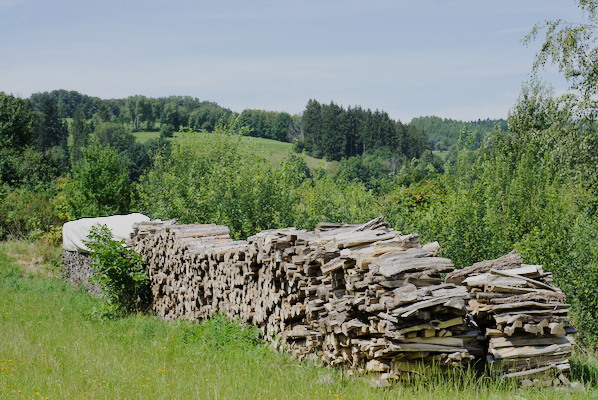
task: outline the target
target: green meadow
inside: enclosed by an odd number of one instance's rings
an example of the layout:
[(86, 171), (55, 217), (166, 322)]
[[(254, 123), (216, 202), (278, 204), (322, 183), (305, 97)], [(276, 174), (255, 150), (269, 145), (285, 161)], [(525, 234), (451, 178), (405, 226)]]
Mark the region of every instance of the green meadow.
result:
[(137, 142), (142, 143), (142, 144), (152, 139), (158, 139), (160, 135), (160, 131), (140, 131), (138, 132), (132, 132), (133, 136), (135, 136)]
[[(295, 154), (292, 149), (293, 145), (291, 143), (278, 141), (270, 139), (246, 136), (240, 137), (240, 139), (246, 145), (248, 149), (260, 155), (276, 164), (278, 164), (290, 154)], [(331, 170), (336, 166), (337, 162), (330, 162), (312, 157), (305, 154), (299, 154), (306, 162), (310, 169), (315, 169), (320, 168), (326, 170)], [(159, 138), (160, 133), (156, 131), (141, 131), (132, 133), (139, 143), (144, 143), (150, 140)], [(214, 135), (217, 133), (197, 133), (177, 132), (174, 136), (175, 140), (189, 135)]]
[[(310, 169), (323, 169), (329, 171), (333, 170), (338, 163), (312, 157), (304, 153), (300, 154), (294, 153), (292, 143), (278, 141), (270, 139), (247, 136), (238, 136), (238, 139), (247, 150), (265, 158), (275, 164), (279, 164), (287, 157), (291, 154), (297, 155), (303, 158)], [(218, 135), (218, 133), (192, 132), (180, 132), (175, 134), (175, 139), (182, 138), (192, 135)], [(144, 132), (139, 132), (135, 134), (138, 140), (141, 140), (138, 134), (147, 134)]]

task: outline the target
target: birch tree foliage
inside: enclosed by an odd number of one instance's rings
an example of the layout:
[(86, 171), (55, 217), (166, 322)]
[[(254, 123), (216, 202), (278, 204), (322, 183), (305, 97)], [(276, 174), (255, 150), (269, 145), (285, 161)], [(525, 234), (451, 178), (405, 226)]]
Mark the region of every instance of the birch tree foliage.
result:
[(539, 40), (543, 41), (536, 55), (533, 67), (534, 72), (538, 72), (548, 63), (556, 66), (570, 84), (570, 88), (577, 91), (581, 94), (584, 101), (589, 101), (593, 95), (598, 94), (598, 0), (576, 0), (582, 12), (582, 22), (567, 21), (562, 19), (544, 21), (535, 25), (523, 41), (527, 46)]
[[(569, 83), (569, 93), (555, 99), (551, 99), (553, 112), (549, 113), (551, 129), (541, 130), (542, 137), (559, 138), (557, 146), (552, 142), (551, 147), (556, 150), (550, 153), (574, 154), (574, 157), (569, 157), (571, 164), (568, 169), (576, 175), (578, 179), (594, 196), (593, 209), (598, 212), (598, 118), (598, 0), (576, 0), (581, 12), (582, 20), (573, 22), (560, 19), (538, 23), (524, 39), (524, 43), (529, 44), (536, 41), (541, 41), (541, 45), (536, 55), (532, 72), (537, 73), (547, 64), (555, 65)], [(521, 115), (521, 107), (517, 107), (516, 111)], [(561, 168), (567, 165), (560, 162)]]

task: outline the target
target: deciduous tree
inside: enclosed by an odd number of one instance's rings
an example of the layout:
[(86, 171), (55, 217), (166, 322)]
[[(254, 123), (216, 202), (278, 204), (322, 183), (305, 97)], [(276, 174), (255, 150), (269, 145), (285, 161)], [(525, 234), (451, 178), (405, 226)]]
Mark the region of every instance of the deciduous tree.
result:
[(32, 143), (33, 129), (33, 124), (34, 118), (33, 113), (27, 101), (4, 93), (0, 91), (0, 148), (15, 149), (21, 149)]

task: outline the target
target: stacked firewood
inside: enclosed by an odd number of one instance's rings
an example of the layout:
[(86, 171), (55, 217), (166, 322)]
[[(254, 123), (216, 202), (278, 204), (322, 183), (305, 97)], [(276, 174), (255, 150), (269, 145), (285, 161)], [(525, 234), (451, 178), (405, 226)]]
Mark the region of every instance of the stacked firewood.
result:
[(130, 244), (141, 253), (149, 268), (156, 313), (166, 318), (200, 319), (221, 312), (259, 326), (265, 337), (298, 357), (317, 357), (331, 364), (346, 364), (357, 370), (381, 371), (392, 377), (411, 370), (418, 361), (436, 361), (443, 365), (461, 363), (483, 353), (477, 339), (479, 331), (468, 322), (465, 304), (468, 294), (464, 286), (442, 282), (441, 275), (453, 271), (452, 261), (437, 256), (438, 243), (421, 246), (417, 235), (404, 235), (389, 228), (381, 217), (362, 225), (320, 224), (314, 233), (291, 228), (261, 232), (245, 241), (232, 241), (226, 227), (214, 225), (177, 225), (172, 222), (145, 222), (136, 225)]
[[(437, 244), (421, 247), (418, 235), (406, 235), (390, 230), (380, 218), (363, 225), (343, 225), (321, 224), (308, 240), (275, 254), (287, 273), (287, 281), (298, 282), (291, 301), (284, 304), (284, 309), (290, 310), (290, 318), (284, 325), (285, 346), (298, 356), (305, 356), (316, 348), (324, 361), (333, 364), (348, 364), (359, 370), (379, 371), (397, 375), (416, 366), (414, 361), (440, 361), (445, 364), (469, 360), (474, 352), (482, 350), (475, 345), (477, 330), (467, 327), (463, 300), (468, 296), (465, 288), (451, 284), (443, 284), (439, 274), (453, 270), (451, 260), (436, 257)], [(263, 252), (272, 254), (271, 249), (258, 245)], [(269, 232), (266, 241), (277, 242)], [(304, 310), (299, 314), (301, 318), (295, 318), (297, 310)]]
[(541, 265), (525, 265), (517, 253), (513, 252), (496, 260), (483, 261), (447, 275), (447, 282), (465, 285), (470, 293), (468, 308), (473, 315), (481, 330), (485, 335), (488, 361), (506, 377), (517, 378), (529, 385), (569, 384), (567, 377), (570, 367), (568, 359), (573, 349), (574, 342), (571, 334), (575, 332), (569, 325), (568, 313), (569, 307), (561, 290), (551, 284), (552, 280), (551, 274), (544, 271)]
[(222, 312), (232, 317), (239, 317), (239, 313), (233, 311), (245, 304), (246, 299), (241, 288), (251, 286), (244, 284), (248, 265), (245, 261), (248, 244), (244, 241), (234, 241), (230, 238), (228, 228), (212, 224), (198, 225), (177, 225), (175, 221), (153, 221), (140, 223), (135, 225), (129, 244), (141, 254), (148, 267), (152, 293), (154, 310), (165, 319), (181, 318), (195, 320), (208, 317), (218, 312)]
[[(175, 220), (142, 222), (135, 225), (128, 244), (141, 254), (148, 268), (155, 312), (166, 319), (200, 320), (220, 313), (253, 324), (261, 329), (266, 340), (300, 358), (315, 358), (334, 365), (341, 364), (359, 372), (373, 371), (382, 372), (382, 379), (398, 378), (431, 363), (442, 366), (456, 365), (484, 357), (503, 377), (520, 379), (528, 385), (568, 384), (569, 360), (574, 345), (564, 293), (552, 284), (552, 277), (538, 265), (525, 265), (518, 254), (514, 253), (455, 271), (451, 260), (437, 256), (440, 245), (435, 242), (421, 246), (418, 235), (405, 235), (389, 228), (381, 217), (360, 225), (321, 223), (313, 233), (292, 228), (264, 231), (244, 241), (233, 241), (227, 227), (211, 224), (178, 225)], [(63, 274), (70, 282), (87, 284), (94, 270), (88, 254), (64, 250), (63, 255)]]
[(62, 266), (61, 271), (63, 279), (76, 286), (83, 286), (90, 294), (99, 295), (101, 292), (100, 286), (90, 281), (94, 274), (93, 262), (88, 252), (72, 251), (62, 249)]

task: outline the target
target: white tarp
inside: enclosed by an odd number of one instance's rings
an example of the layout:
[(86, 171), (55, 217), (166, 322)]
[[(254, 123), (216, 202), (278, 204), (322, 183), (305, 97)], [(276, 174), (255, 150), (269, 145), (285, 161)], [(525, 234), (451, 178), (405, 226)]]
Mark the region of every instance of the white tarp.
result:
[(63, 242), (63, 249), (71, 251), (83, 251), (88, 252), (89, 250), (83, 242), (88, 240), (88, 235), (91, 229), (94, 225), (101, 224), (106, 225), (112, 232), (114, 240), (128, 239), (133, 230), (133, 224), (139, 222), (150, 221), (149, 217), (139, 213), (124, 215), (116, 215), (107, 217), (85, 218), (65, 223), (62, 230)]

